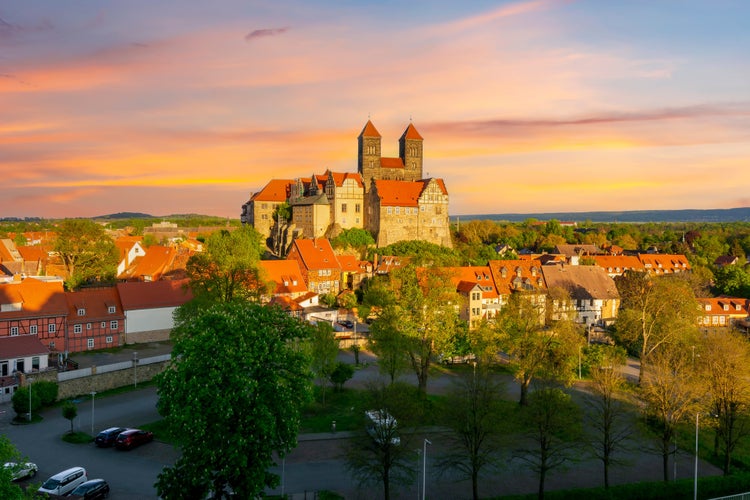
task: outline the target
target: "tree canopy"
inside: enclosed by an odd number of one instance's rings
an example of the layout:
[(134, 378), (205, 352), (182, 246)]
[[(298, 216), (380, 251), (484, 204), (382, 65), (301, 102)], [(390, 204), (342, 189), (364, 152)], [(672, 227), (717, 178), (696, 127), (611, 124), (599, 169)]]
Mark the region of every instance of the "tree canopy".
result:
[(215, 499), (230, 489), (241, 498), (257, 498), (266, 487), (276, 487), (280, 478), (268, 470), (273, 464), (273, 453), (283, 456), (295, 447), (303, 405), (311, 399), (312, 389), (309, 359), (300, 344), (310, 334), (310, 326), (285, 314), (281, 309), (236, 301), (229, 303), (218, 303), (198, 311), (191, 321), (180, 324), (175, 330), (172, 366), (157, 377), (160, 413), (173, 433), (180, 436), (182, 455), (173, 466), (163, 470), (156, 485), (159, 495), (164, 499), (205, 498), (210, 491)]
[(119, 255), (113, 240), (106, 233), (104, 227), (88, 219), (66, 219), (61, 222), (58, 228), (58, 235), (54, 243), (53, 249), (59, 255), (68, 274), (66, 285), (69, 289), (75, 289), (88, 282), (99, 281), (105, 281), (114, 279)]

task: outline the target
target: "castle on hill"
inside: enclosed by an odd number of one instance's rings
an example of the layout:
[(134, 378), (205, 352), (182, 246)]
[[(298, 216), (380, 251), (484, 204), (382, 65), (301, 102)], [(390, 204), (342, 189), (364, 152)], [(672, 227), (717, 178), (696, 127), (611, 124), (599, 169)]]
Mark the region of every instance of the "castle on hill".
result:
[[(381, 151), (381, 135), (369, 119), (358, 137), (358, 164), (356, 173), (327, 171), (321, 175), (313, 174), (309, 178), (273, 179), (261, 190), (252, 194), (249, 200), (242, 206), (241, 221), (254, 226), (262, 235), (275, 241), (283, 239), (333, 237), (343, 230), (353, 228), (365, 229), (371, 233), (379, 247), (405, 240), (422, 240), (448, 247), (452, 246), (450, 234), (448, 210), (449, 196), (443, 179), (423, 177), (423, 138), (411, 122), (399, 139), (399, 156), (395, 158), (383, 157)], [(291, 221), (283, 228), (274, 216), (277, 207), (286, 202), (292, 210)]]

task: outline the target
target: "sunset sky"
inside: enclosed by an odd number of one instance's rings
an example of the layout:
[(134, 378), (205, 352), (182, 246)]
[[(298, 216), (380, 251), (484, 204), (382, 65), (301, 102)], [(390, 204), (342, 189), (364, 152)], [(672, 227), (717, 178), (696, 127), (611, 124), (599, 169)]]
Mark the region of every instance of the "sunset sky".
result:
[(445, 178), (452, 214), (750, 207), (750, 3), (744, 0), (512, 1), (375, 1), (107, 0), (0, 0), (0, 217), (86, 217), (130, 210), (158, 215), (193, 213), (239, 218), (241, 205), (272, 178), (307, 177), (314, 173), (356, 171), (358, 135), (369, 118), (382, 135), (383, 156), (398, 156), (398, 139), (411, 120), (424, 139), (425, 176)]

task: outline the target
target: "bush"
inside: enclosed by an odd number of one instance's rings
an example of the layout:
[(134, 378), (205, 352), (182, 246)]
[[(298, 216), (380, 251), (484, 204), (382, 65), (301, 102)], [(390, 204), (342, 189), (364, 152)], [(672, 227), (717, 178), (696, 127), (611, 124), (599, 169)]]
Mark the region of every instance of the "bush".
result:
[(19, 417), (26, 415), (30, 412), (32, 413), (38, 410), (41, 406), (41, 398), (38, 392), (34, 390), (35, 384), (31, 392), (31, 409), (29, 409), (29, 387), (22, 387), (16, 390), (12, 397), (12, 402), (13, 408)]
[(352, 378), (354, 373), (354, 368), (350, 365), (342, 362), (338, 362), (335, 367), (329, 378), (332, 384), (334, 384), (336, 390), (342, 390), (344, 383)]
[(59, 388), (57, 383), (49, 381), (40, 381), (32, 384), (32, 391), (40, 395), (42, 406), (49, 406), (55, 403), (57, 400)]

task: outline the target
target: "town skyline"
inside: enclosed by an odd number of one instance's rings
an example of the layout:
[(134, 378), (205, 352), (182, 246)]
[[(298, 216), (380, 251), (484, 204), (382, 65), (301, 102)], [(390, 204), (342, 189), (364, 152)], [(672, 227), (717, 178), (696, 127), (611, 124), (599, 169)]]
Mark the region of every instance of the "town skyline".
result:
[(86, 217), (129, 211), (157, 214), (192, 213), (238, 218), (241, 205), (272, 179), (293, 179), (327, 171), (357, 172), (357, 137), (369, 118), (382, 134), (383, 156), (398, 156), (398, 136), (412, 122), (424, 138), (424, 176), (444, 178), (450, 197), (450, 215), (648, 210), (723, 209), (750, 206), (750, 87), (750, 66), (745, 55), (750, 39), (742, 24), (750, 15), (750, 5), (738, 1), (633, 3), (539, 0), (456, 4), (452, 2), (360, 3), (345, 6), (327, 1), (262, 4), (227, 0), (211, 6), (193, 0), (175, 4), (128, 1), (65, 3), (48, 1), (0, 4), (0, 92), (4, 101), (0, 126), (2, 217)]

